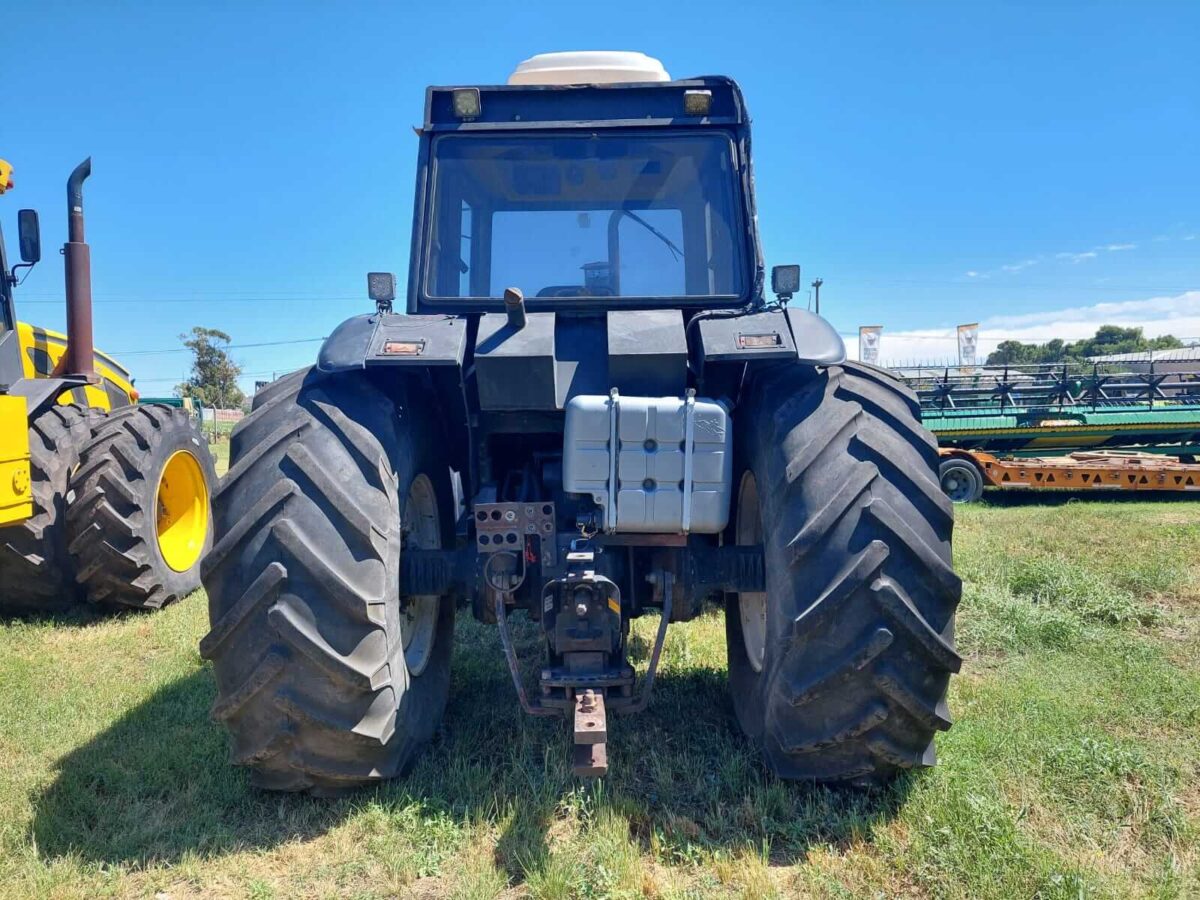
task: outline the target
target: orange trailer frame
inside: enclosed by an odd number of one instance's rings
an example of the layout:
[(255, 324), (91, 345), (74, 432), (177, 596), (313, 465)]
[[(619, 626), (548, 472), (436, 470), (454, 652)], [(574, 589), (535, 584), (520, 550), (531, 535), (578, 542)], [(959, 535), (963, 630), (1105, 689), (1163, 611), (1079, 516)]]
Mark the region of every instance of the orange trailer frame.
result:
[(1012, 489), (1117, 490), (1128, 491), (1200, 491), (1200, 464), (1184, 462), (1178, 458), (1149, 453), (1112, 451), (1075, 452), (1061, 457), (1000, 458), (989, 453), (952, 448), (939, 449), (942, 460), (963, 459), (973, 464), (982, 478), (984, 486)]

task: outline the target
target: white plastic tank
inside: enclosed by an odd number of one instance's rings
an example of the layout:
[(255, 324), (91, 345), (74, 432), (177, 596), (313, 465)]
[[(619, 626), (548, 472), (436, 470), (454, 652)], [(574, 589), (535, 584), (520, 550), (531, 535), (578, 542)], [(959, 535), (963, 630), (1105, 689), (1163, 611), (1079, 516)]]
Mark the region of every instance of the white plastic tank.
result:
[(590, 495), (603, 514), (605, 530), (621, 533), (720, 533), (728, 523), (732, 476), (732, 435), (727, 408), (718, 401), (700, 398), (618, 396), (579, 395), (567, 403), (564, 440), (563, 483), (567, 493)]
[(643, 53), (627, 51), (568, 51), (539, 54), (521, 62), (507, 80), (509, 85), (550, 85), (605, 84), (629, 82), (664, 82), (672, 80), (660, 61)]

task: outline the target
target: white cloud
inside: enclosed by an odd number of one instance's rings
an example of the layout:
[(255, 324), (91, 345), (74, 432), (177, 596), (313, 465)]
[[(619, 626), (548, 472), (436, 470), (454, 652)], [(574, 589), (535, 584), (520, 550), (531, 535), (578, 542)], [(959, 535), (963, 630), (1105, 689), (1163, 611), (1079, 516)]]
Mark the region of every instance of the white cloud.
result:
[[(1169, 333), (1184, 339), (1200, 337), (1200, 289), (1177, 295), (1063, 308), (1034, 313), (990, 317), (981, 321), (979, 331), (979, 350), (983, 357), (1003, 340), (1017, 340), (1029, 343), (1042, 343), (1055, 338), (1070, 341), (1092, 336), (1099, 326), (1107, 324), (1142, 328), (1149, 338)], [(958, 347), (954, 328), (887, 331), (886, 324), (881, 343), (881, 361), (892, 364), (952, 362), (956, 357)], [(848, 348), (853, 358), (857, 357), (857, 342), (854, 337), (846, 337)]]
[(1016, 263), (1001, 266), (1002, 271), (1013, 273), (1021, 271), (1037, 264), (1038, 259), (1026, 259)]
[[(1061, 252), (1054, 255), (1055, 259), (1078, 263), (1097, 258), (1101, 252), (1107, 253), (1134, 250), (1138, 245), (1132, 242), (1116, 242), (1097, 246), (1087, 251), (1079, 252)], [(992, 274), (1003, 273), (1015, 274), (1038, 264), (1047, 256), (1039, 255), (1008, 264), (1002, 265), (998, 268), (986, 271), (970, 270), (965, 273), (967, 278), (989, 278)], [(1167, 236), (1160, 236), (1153, 240), (1169, 240)], [(1191, 240), (1197, 236), (1193, 234), (1182, 239)]]

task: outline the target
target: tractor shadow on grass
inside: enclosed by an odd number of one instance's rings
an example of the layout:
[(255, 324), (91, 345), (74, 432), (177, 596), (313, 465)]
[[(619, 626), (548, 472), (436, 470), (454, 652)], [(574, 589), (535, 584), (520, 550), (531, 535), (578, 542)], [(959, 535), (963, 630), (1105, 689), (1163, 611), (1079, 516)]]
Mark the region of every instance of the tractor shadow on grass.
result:
[[(722, 663), (669, 666), (661, 674), (648, 712), (610, 721), (610, 775), (604, 782), (584, 784), (570, 776), (568, 731), (561, 721), (528, 719), (519, 712), (494, 629), (460, 616), (456, 637), (452, 694), (442, 729), (406, 777), (335, 801), (260, 792), (250, 787), (245, 772), (228, 765), (225, 733), (207, 718), (216, 690), (207, 667), (172, 683), (59, 762), (56, 780), (36, 799), (31, 838), (45, 858), (77, 854), (90, 861), (137, 866), (172, 862), (189, 853), (206, 857), (312, 838), (369, 809), (386, 816), (399, 846), (416, 852), (450, 821), (464, 833), (480, 825), (497, 834), (496, 863), (518, 884), (547, 865), (564, 834), (574, 828), (599, 826), (611, 841), (686, 859), (704, 851), (771, 848), (771, 862), (782, 864), (804, 857), (811, 845), (870, 840), (873, 827), (897, 815), (913, 782), (910, 778), (880, 792), (839, 791), (779, 781), (768, 774), (733, 722)], [(516, 621), (515, 637), (526, 669), (534, 673), (541, 652), (536, 627)], [(643, 665), (648, 648), (635, 643), (633, 657)]]
[(303, 839), (321, 834), (345, 815), (334, 806), (307, 798), (282, 798), (253, 790), (243, 772), (228, 765), (225, 735), (208, 717), (216, 689), (210, 669), (204, 668), (169, 684), (86, 743), (59, 760), (55, 779), (35, 801), (31, 838), (44, 858), (76, 854), (92, 862), (136, 865), (177, 861), (183, 854), (217, 855), (238, 848), (272, 846), (293, 838)]
[[(916, 781), (906, 777), (882, 791), (839, 790), (782, 781), (766, 771), (757, 752), (743, 737), (733, 716), (723, 658), (709, 659), (703, 645), (681, 651), (689, 659), (686, 667), (671, 659), (673, 638), (686, 649), (685, 626), (673, 626), (667, 635), (667, 650), (649, 709), (637, 717), (609, 717), (609, 775), (600, 782), (582, 783), (570, 775), (570, 737), (564, 721), (523, 718), (516, 709), (512, 686), (493, 629), (469, 623), (459, 631), (453, 695), (442, 734), (407, 779), (380, 793), (392, 803), (430, 802), (463, 812), (489, 810), (499, 832), (494, 861), (517, 884), (545, 868), (572, 828), (592, 827), (594, 836), (584, 841), (603, 855), (605, 843), (631, 842), (638, 850), (685, 862), (706, 851), (758, 852), (769, 845), (771, 864), (788, 865), (805, 857), (811, 846), (870, 841), (873, 829), (895, 818)], [(523, 624), (513, 633), (526, 675), (538, 671), (541, 643), (534, 627)], [(651, 643), (634, 634), (630, 640), (630, 658), (644, 671)]]
[(100, 622), (106, 622), (125, 616), (145, 615), (141, 610), (116, 610), (82, 602), (67, 603), (48, 609), (28, 609), (0, 606), (0, 626), (9, 626), (19, 624), (39, 626), (43, 625), (56, 628), (85, 628)]

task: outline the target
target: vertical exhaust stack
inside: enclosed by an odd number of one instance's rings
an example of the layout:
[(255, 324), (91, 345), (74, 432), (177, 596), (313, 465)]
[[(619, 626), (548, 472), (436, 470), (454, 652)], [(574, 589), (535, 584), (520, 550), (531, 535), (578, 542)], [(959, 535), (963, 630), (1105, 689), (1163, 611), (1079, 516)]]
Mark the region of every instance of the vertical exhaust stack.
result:
[(65, 360), (66, 374), (94, 376), (94, 355), (90, 260), (90, 249), (85, 240), (83, 210), (83, 182), (92, 173), (90, 156), (77, 166), (70, 176), (67, 185), (68, 209), (68, 240), (63, 249), (65, 262), (66, 316), (68, 339)]

